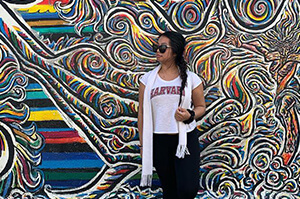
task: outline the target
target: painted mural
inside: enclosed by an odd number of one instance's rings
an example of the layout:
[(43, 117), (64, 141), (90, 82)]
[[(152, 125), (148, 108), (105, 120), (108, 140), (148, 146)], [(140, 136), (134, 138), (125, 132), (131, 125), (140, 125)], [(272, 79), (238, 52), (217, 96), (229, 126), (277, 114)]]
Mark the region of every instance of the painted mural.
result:
[(205, 116), (197, 121), (199, 132), (199, 143), (201, 147), (200, 186), (197, 198), (300, 198), (300, 164), (299, 147), (300, 79), (300, 0), (188, 0), (182, 1), (160, 0), (0, 0), (0, 198), (62, 198), (162, 198), (162, 191), (156, 175), (152, 188), (139, 187), (141, 164), (138, 143), (137, 119), (139, 78), (145, 73), (158, 65), (152, 47), (157, 41), (157, 36), (166, 29), (182, 32), (187, 39), (186, 56), (190, 69), (199, 75), (204, 83), (207, 111)]

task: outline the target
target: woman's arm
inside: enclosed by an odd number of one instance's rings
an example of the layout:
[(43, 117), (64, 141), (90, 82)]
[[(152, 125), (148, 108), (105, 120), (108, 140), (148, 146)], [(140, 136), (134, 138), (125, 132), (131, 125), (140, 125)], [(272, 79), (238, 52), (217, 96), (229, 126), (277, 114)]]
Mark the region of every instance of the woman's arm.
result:
[(142, 149), (143, 139), (143, 103), (144, 95), (145, 85), (141, 83), (140, 82), (139, 91), (139, 100), (138, 117), (138, 125), (139, 139), (141, 147)]
[[(205, 113), (206, 108), (204, 94), (203, 89), (203, 85), (202, 83), (194, 89), (192, 91), (192, 100), (194, 107), (193, 112), (194, 110), (195, 114), (194, 118), (196, 119), (204, 115)], [(175, 113), (175, 119), (178, 121), (184, 121), (189, 119), (191, 115), (187, 110), (179, 106)]]
[(206, 106), (205, 101), (203, 87), (203, 83), (201, 83), (201, 84), (194, 89), (193, 88), (192, 95), (192, 101), (194, 106), (195, 118), (196, 119), (197, 119), (204, 115), (206, 110)]

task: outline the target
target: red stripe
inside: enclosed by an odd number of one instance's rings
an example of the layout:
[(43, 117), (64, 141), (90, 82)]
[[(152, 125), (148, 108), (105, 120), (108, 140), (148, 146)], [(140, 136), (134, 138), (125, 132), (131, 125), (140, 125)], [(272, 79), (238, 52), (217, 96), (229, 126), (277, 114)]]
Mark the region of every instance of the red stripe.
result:
[(83, 138), (79, 136), (77, 131), (67, 131), (49, 132), (44, 131), (42, 132), (38, 132), (40, 133), (44, 136), (46, 145), (47, 144), (56, 144), (73, 143), (86, 143), (86, 142)]
[(38, 4), (41, 5), (46, 5), (44, 4), (49, 5), (54, 5), (55, 2), (58, 1), (63, 3), (64, 4), (68, 3), (70, 0), (43, 0), (43, 1)]
[(54, 138), (68, 138), (81, 137), (79, 136), (77, 131), (60, 131), (58, 132), (40, 132), (46, 139), (49, 138), (49, 139)]

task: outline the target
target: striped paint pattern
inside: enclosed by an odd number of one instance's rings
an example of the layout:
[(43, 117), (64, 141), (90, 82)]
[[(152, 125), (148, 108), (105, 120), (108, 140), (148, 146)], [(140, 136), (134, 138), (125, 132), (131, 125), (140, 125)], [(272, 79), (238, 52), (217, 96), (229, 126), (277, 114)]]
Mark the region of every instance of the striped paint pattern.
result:
[(43, 171), (45, 178), (45, 184), (51, 185), (52, 188), (68, 189), (78, 187), (85, 184), (90, 180), (96, 176), (96, 175), (101, 169), (104, 163), (99, 157), (88, 145), (84, 139), (79, 135), (78, 131), (70, 127), (63, 119), (59, 111), (43, 91), (42, 87), (32, 79), (26, 88), (27, 95), (25, 103), (30, 106), (30, 116), (28, 120), (36, 122), (38, 127), (37, 131), (45, 138), (45, 146), (42, 152), (42, 163), (37, 167)]

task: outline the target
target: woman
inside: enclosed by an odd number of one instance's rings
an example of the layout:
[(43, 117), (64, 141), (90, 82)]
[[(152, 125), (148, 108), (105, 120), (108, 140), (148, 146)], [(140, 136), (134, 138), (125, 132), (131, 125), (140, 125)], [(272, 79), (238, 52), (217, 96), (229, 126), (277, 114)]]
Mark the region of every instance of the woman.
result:
[(158, 46), (153, 47), (156, 53), (156, 57), (160, 64), (157, 68), (145, 74), (141, 79), (139, 91), (139, 103), (138, 126), (140, 137), (142, 161), (142, 173), (141, 186), (151, 186), (153, 165), (155, 167), (161, 183), (163, 191), (163, 197), (172, 199), (181, 198), (187, 199), (194, 198), (197, 194), (199, 183), (199, 159), (200, 153), (195, 119), (201, 117), (205, 112), (205, 101), (203, 91), (203, 87), (201, 79), (194, 73), (187, 71), (187, 66), (183, 56), (185, 45), (185, 39), (181, 34), (169, 31), (160, 35), (158, 41)]

